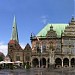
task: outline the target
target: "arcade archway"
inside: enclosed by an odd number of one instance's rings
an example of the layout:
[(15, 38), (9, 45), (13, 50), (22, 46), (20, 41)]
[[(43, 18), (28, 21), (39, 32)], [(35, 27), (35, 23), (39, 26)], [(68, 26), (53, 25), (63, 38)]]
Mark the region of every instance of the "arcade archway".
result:
[(63, 66), (66, 67), (70, 66), (69, 65), (69, 59), (68, 58), (64, 58), (63, 62)]
[(71, 61), (71, 66), (74, 67), (75, 67), (75, 58), (72, 58)]
[(40, 67), (41, 67), (45, 68), (46, 66), (46, 59), (44, 58), (43, 57), (40, 61)]
[(62, 60), (60, 58), (56, 58), (55, 63), (55, 67), (59, 68), (60, 67), (62, 66)]
[(39, 63), (38, 59), (36, 58), (35, 57), (32, 61), (33, 67), (38, 67)]

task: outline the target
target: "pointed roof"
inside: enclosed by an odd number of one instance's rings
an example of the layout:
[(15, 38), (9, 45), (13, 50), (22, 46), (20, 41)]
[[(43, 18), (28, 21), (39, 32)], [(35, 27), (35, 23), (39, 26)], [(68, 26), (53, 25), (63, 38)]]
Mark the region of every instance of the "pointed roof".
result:
[(19, 43), (18, 37), (18, 33), (16, 21), (16, 17), (14, 15), (13, 26), (12, 31), (11, 40), (14, 40), (18, 42)]
[(24, 49), (24, 50), (29, 51), (31, 51), (31, 47), (28, 42), (27, 44)]
[(9, 44), (15, 44), (16, 41), (15, 40), (11, 40), (10, 39)]

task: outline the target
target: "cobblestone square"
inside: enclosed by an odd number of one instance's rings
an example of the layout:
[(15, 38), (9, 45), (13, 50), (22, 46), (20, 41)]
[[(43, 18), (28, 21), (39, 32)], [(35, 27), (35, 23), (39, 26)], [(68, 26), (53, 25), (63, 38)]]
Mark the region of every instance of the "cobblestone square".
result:
[(0, 71), (0, 75), (75, 75), (75, 68), (71, 68), (63, 69), (65, 68), (61, 69), (45, 69), (37, 68), (33, 68), (31, 69), (26, 69), (28, 70), (24, 69), (20, 69), (10, 70), (5, 69)]

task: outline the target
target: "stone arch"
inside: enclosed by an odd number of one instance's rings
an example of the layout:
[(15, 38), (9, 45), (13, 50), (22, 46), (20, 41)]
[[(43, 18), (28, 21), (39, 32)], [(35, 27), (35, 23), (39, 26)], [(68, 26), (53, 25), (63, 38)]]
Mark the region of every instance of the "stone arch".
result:
[(48, 67), (49, 69), (50, 64), (49, 66), (50, 59), (49, 58), (47, 59)]
[(72, 58), (71, 61), (71, 66), (74, 67), (75, 65), (75, 58)]
[(61, 56), (57, 56), (56, 55), (55, 60), (58, 58), (60, 58), (62, 61), (62, 57)]
[(38, 58), (34, 58), (32, 61), (33, 67), (38, 67), (39, 63), (39, 62)]
[(60, 58), (56, 58), (55, 61), (55, 67), (59, 68), (60, 67), (62, 66), (62, 60)]
[(40, 60), (40, 66), (44, 68), (46, 67), (46, 60), (47, 59), (43, 58), (41, 59)]
[(63, 61), (63, 65), (64, 67), (68, 67), (69, 65), (69, 59), (68, 58), (64, 58)]

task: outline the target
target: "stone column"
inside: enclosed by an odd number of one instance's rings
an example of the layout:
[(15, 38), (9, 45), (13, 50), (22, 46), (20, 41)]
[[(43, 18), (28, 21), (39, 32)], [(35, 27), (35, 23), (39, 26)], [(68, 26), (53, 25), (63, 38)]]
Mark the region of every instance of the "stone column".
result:
[(31, 61), (31, 67), (33, 67), (32, 64), (32, 58)]
[(31, 60), (31, 67), (33, 67), (32, 62)]
[(46, 58), (46, 69), (48, 67), (48, 63)]
[(71, 67), (71, 60), (69, 58), (69, 67)]
[(63, 66), (63, 58), (62, 60), (62, 68)]
[(41, 67), (40, 62), (40, 58), (39, 61), (39, 69)]

